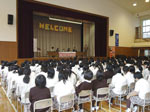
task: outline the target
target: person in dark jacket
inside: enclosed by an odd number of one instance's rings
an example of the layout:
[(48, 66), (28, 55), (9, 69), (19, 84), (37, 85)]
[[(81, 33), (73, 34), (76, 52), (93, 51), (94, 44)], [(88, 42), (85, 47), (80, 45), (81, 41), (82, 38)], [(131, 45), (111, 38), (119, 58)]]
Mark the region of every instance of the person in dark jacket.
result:
[[(97, 89), (105, 87), (108, 87), (107, 82), (107, 81), (104, 76), (104, 72), (100, 70), (98, 70), (96, 74), (96, 79), (92, 81), (92, 89), (94, 97), (96, 97), (97, 95)], [(96, 108), (98, 111), (99, 107), (99, 103), (98, 101), (95, 107), (94, 104), (95, 106), (95, 101), (93, 101), (92, 104), (92, 110), (94, 111)], [(103, 97), (105, 96), (97, 96), (99, 97)]]
[[(44, 75), (38, 75), (35, 80), (36, 87), (31, 88), (30, 91), (29, 95), (29, 99), (31, 103), (31, 107), (30, 108), (31, 112), (33, 112), (34, 106), (33, 108), (34, 102), (35, 102), (39, 100), (50, 98), (51, 98), (50, 91), (46, 86), (45, 88), (46, 84), (46, 79)], [(50, 108), (45, 108), (43, 109), (39, 109), (35, 111), (37, 112), (45, 112)]]

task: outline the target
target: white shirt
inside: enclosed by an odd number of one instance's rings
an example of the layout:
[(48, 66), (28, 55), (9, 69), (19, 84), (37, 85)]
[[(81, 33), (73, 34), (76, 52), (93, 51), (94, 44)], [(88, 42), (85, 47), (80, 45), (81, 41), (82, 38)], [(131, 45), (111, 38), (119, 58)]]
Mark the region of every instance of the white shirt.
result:
[(63, 96), (70, 94), (74, 94), (75, 93), (75, 89), (73, 85), (70, 81), (66, 81), (65, 84), (62, 79), (61, 81), (57, 83), (54, 87), (54, 91), (53, 92), (54, 96), (56, 96), (58, 102), (60, 102), (60, 98)]
[(119, 73), (115, 74), (112, 78), (112, 80), (111, 85), (116, 88), (113, 89), (113, 92), (117, 94), (121, 94), (125, 92), (123, 91), (121, 91), (121, 87), (127, 84), (127, 81), (125, 77), (124, 76), (123, 77), (121, 73)]
[(147, 80), (146, 81), (143, 77), (142, 79), (140, 79), (136, 82), (135, 86), (135, 90), (134, 91), (138, 92), (138, 96), (142, 99), (146, 98), (145, 97), (145, 94), (148, 92), (150, 92), (150, 85)]
[(143, 78), (147, 80), (148, 79), (150, 75), (150, 72), (147, 67), (145, 70), (144, 68), (142, 75), (143, 73)]
[(124, 76), (126, 78), (128, 86), (130, 86), (131, 83), (135, 82), (135, 80), (132, 73), (131, 72), (127, 72)]

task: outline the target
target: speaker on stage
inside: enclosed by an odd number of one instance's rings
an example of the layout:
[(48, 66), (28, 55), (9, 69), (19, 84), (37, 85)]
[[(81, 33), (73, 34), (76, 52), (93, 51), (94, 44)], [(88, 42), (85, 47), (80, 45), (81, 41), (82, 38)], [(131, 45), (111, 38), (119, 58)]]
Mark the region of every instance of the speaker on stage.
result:
[(110, 30), (110, 36), (113, 36), (114, 34), (114, 30)]
[(9, 25), (13, 25), (13, 15), (9, 14), (8, 15), (8, 23)]

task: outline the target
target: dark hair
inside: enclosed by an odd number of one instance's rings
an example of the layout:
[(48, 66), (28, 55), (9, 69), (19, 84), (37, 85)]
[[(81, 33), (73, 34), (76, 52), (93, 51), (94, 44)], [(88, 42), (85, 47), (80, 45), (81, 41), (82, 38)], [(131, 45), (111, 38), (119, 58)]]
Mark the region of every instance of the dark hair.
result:
[(65, 76), (64, 71), (63, 71), (59, 72), (58, 78), (60, 82), (62, 79), (64, 83), (66, 82), (67, 78), (67, 76)]
[(84, 79), (89, 80), (91, 80), (93, 77), (93, 72), (89, 70), (85, 72), (84, 73)]
[(31, 70), (29, 69), (25, 69), (23, 73), (25, 74), (24, 78), (23, 79), (24, 84), (25, 83), (29, 83), (30, 79)]
[(116, 67), (114, 70), (114, 74), (121, 73), (121, 68), (120, 67)]
[(139, 79), (143, 78), (142, 73), (140, 72), (136, 72), (134, 75), (135, 80), (136, 78)]
[(104, 75), (102, 71), (100, 70), (98, 70), (96, 74), (96, 78), (100, 81), (104, 78)]
[(52, 79), (54, 77), (55, 73), (54, 68), (48, 68), (48, 76), (47, 77)]
[(129, 69), (130, 72), (134, 74), (135, 72), (135, 67), (134, 66), (130, 66)]
[(113, 66), (110, 64), (109, 63), (106, 67), (107, 70), (109, 71), (113, 71)]
[(20, 67), (18, 70), (18, 72), (19, 76), (23, 75), (24, 72), (24, 68)]
[(124, 66), (123, 69), (123, 70), (125, 74), (129, 71), (129, 67), (128, 66)]
[(46, 85), (46, 79), (44, 75), (38, 75), (35, 80), (35, 82), (36, 86), (40, 88), (44, 88)]

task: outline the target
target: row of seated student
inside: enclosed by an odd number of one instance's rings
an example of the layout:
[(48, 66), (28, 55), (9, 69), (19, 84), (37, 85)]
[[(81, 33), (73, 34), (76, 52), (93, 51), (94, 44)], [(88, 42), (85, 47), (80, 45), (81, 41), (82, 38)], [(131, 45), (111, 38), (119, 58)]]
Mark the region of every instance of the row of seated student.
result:
[[(116, 95), (125, 92), (120, 89), (124, 84), (129, 86), (132, 82), (136, 82), (134, 91), (128, 94), (127, 99), (127, 112), (130, 112), (133, 108), (135, 112), (136, 106), (135, 105), (139, 100), (142, 104), (144, 101), (145, 94), (150, 91), (150, 62), (149, 58), (145, 57), (129, 57), (125, 57), (109, 58), (105, 60), (103, 58), (102, 60), (98, 59), (95, 62), (93, 58), (87, 59), (82, 59), (76, 60), (78, 59), (68, 60), (53, 60), (43, 61), (33, 60), (32, 62), (26, 61), (19, 66), (17, 65), (17, 61), (8, 62), (6, 61), (2, 61), (0, 66), (0, 73), (2, 76), (2, 82), (6, 82), (7, 88), (7, 96), (10, 97), (12, 93), (12, 88), (16, 88), (15, 94), (21, 97), (21, 102), (25, 104), (27, 103), (31, 103), (31, 106), (27, 105), (24, 105), (24, 112), (28, 112), (28, 108), (33, 112), (33, 105), (35, 101), (47, 98), (54, 97), (54, 106), (60, 103), (60, 98), (71, 93), (78, 95), (82, 90), (92, 90), (95, 97), (98, 88), (108, 87), (107, 79), (113, 78), (110, 85), (110, 95), (112, 99)], [(92, 106), (92, 110), (99, 110), (99, 101), (96, 105), (94, 100)], [(30, 91), (29, 99), (25, 99), (25, 93)], [(54, 87), (53, 93), (47, 88)], [(80, 112), (83, 112), (82, 104), (78, 107), (80, 107)], [(131, 102), (134, 107), (130, 108)], [(43, 112), (43, 110), (40, 110), (36, 112)], [(15, 80), (15, 86), (13, 83)], [(103, 97), (102, 95), (98, 97)]]

